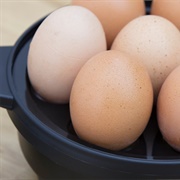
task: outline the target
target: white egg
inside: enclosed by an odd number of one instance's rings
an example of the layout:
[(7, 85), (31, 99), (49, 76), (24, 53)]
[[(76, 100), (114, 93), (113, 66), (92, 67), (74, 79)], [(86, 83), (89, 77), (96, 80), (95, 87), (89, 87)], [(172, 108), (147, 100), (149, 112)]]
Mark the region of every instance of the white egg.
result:
[(50, 14), (42, 23), (37, 30), (32, 40), (29, 51), (28, 58), (28, 74), (32, 85), (35, 91), (44, 99), (50, 102), (59, 103), (68, 103), (71, 89), (74, 80), (78, 72), (84, 63), (90, 58), (94, 55), (102, 51), (106, 50), (106, 43), (105, 34), (102, 26), (99, 20), (92, 12), (85, 8), (77, 6), (66, 6), (55, 11)]

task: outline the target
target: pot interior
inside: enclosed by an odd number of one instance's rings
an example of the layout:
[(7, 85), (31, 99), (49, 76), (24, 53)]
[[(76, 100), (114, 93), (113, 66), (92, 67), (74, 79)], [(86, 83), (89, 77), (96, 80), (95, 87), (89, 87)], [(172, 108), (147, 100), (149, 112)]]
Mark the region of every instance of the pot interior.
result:
[(163, 139), (157, 125), (156, 112), (154, 108), (151, 118), (147, 127), (143, 134), (139, 138), (136, 142), (127, 148), (120, 151), (110, 151), (88, 143), (78, 138), (73, 128), (71, 121), (69, 109), (69, 104), (62, 105), (52, 104), (44, 101), (38, 98), (31, 85), (28, 78), (27, 71), (27, 59), (29, 47), (30, 43), (35, 32), (39, 25), (43, 21), (41, 21), (34, 25), (32, 29), (25, 33), (25, 36), (19, 42), (17, 46), (13, 57), (12, 64), (12, 75), (14, 86), (16, 90), (17, 94), (17, 98), (21, 101), (21, 105), (26, 109), (27, 109), (40, 121), (46, 126), (50, 128), (55, 132), (60, 135), (84, 145), (88, 147), (97, 149), (101, 151), (124, 156), (137, 158), (148, 159), (159, 159), (163, 160), (172, 159), (180, 159), (180, 154), (170, 147)]

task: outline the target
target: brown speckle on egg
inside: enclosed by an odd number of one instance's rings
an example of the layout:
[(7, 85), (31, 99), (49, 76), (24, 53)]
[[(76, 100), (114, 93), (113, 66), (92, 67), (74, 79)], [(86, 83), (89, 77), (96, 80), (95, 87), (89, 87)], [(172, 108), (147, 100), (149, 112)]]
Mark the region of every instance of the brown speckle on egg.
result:
[(153, 0), (152, 2), (151, 9), (151, 13), (152, 15), (156, 15), (161, 16), (167, 19), (176, 25), (179, 30), (180, 30), (180, 19), (176, 17), (180, 17), (180, 1), (178, 0)]
[[(137, 140), (144, 130), (149, 120), (152, 108), (153, 100), (153, 91), (150, 78), (145, 68), (137, 59), (121, 52), (117, 51), (105, 51), (94, 56), (84, 65), (78, 74), (74, 82), (70, 98), (70, 112), (73, 126), (78, 136), (82, 139), (93, 144), (112, 150), (119, 150), (128, 146)], [(83, 87), (84, 91), (79, 90)]]
[(178, 65), (180, 65), (180, 33), (176, 26), (166, 19), (159, 16), (151, 15), (146, 16), (142, 16), (135, 19), (128, 23), (119, 33), (113, 43), (111, 50), (119, 50), (126, 53), (138, 58), (146, 67), (148, 71), (152, 81), (154, 92), (155, 103), (162, 84), (170, 72)]

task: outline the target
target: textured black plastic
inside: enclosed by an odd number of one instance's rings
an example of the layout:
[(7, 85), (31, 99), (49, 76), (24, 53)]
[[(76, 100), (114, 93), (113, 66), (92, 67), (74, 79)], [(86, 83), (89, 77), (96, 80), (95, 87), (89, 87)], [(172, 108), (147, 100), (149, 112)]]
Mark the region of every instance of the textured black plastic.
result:
[(36, 97), (28, 78), (27, 71), (27, 57), (30, 43), (35, 32), (43, 19), (42, 19), (27, 30), (20, 38), (12, 49), (9, 58), (7, 58), (7, 77), (3, 78), (8, 86), (7, 91), (13, 99), (13, 104), (12, 109), (8, 109), (8, 112), (12, 120), (19, 131), (20, 135), (20, 141), (23, 152), (28, 161), (37, 174), (41, 177), (64, 178), (68, 178), (72, 172), (73, 177), (84, 178), (135, 178), (133, 177), (142, 178), (148, 177), (151, 178), (180, 178), (180, 154), (171, 148), (163, 139), (157, 125), (156, 112), (156, 107), (154, 107), (152, 115), (148, 125), (146, 129), (142, 135), (134, 144), (123, 150), (115, 152), (98, 147), (83, 141), (78, 138), (73, 129), (71, 122), (68, 104), (64, 105), (51, 104), (43, 101)]
[(7, 78), (7, 60), (10, 53), (12, 47), (11, 46), (7, 46), (5, 47), (1, 47), (0, 50), (0, 106), (8, 109), (11, 109), (13, 105), (13, 96), (11, 94), (8, 83)]

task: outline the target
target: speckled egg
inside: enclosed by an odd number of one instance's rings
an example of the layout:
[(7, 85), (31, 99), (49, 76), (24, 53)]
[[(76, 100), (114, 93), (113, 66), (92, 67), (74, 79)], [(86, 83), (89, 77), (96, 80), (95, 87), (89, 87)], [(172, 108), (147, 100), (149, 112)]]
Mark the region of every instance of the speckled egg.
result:
[(179, 30), (180, 30), (180, 1), (178, 0), (153, 0), (152, 2), (151, 9), (151, 13), (152, 15), (156, 15), (161, 16), (169, 20), (176, 25)]
[(134, 57), (136, 57), (141, 60), (141, 61), (146, 67), (148, 71), (152, 81), (154, 91), (155, 99), (156, 101), (161, 86), (166, 78), (172, 70), (180, 64), (180, 33), (176, 26), (168, 20), (162, 17), (153, 15), (145, 15), (147, 16), (142, 16), (133, 20), (125, 26), (117, 36), (113, 44), (111, 49), (115, 50), (119, 50), (127, 53)]
[(121, 52), (112, 50), (114, 51), (105, 51), (94, 56), (82, 67), (75, 80), (72, 89), (70, 99), (70, 112), (73, 126), (78, 136), (82, 139), (92, 144), (111, 150), (119, 150), (128, 146), (137, 140), (144, 130), (148, 122), (152, 110), (153, 98), (153, 92), (150, 78), (144, 66), (135, 58)]

